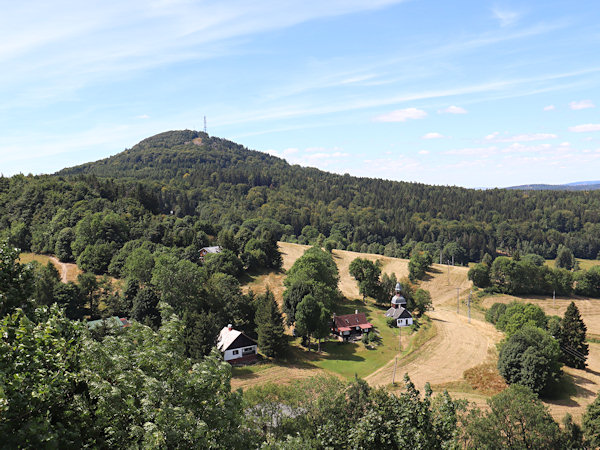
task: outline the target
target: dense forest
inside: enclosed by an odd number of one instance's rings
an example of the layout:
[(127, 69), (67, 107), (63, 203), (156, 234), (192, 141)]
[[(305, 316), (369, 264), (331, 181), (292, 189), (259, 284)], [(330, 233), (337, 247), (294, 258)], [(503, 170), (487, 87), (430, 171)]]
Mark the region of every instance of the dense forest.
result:
[[(79, 238), (77, 231), (81, 220), (95, 213), (109, 213), (113, 235), (103, 240), (115, 243), (110, 251), (115, 252), (129, 240), (142, 239), (166, 245), (189, 246), (200, 230), (210, 236), (231, 228), (235, 233), (241, 225), (253, 231), (258, 227), (269, 230), (277, 239), (301, 243), (319, 243), (335, 248), (408, 257), (415, 247), (459, 264), (481, 260), (485, 254), (532, 253), (555, 259), (560, 245), (567, 247), (579, 258), (598, 258), (600, 251), (600, 191), (557, 191), (477, 190), (338, 175), (287, 163), (283, 160), (200, 132), (186, 130), (162, 133), (144, 140), (132, 148), (106, 159), (63, 170), (54, 175), (0, 177), (0, 230), (18, 247), (39, 252), (55, 252), (57, 243), (67, 248)], [(72, 248), (77, 258), (78, 247)]]

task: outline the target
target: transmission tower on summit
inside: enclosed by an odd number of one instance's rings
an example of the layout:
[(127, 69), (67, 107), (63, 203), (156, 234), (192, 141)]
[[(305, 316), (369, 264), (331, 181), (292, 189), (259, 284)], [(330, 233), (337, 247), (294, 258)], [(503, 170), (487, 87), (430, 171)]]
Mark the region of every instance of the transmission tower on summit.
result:
[(206, 116), (204, 116), (204, 133), (207, 133), (207, 123)]

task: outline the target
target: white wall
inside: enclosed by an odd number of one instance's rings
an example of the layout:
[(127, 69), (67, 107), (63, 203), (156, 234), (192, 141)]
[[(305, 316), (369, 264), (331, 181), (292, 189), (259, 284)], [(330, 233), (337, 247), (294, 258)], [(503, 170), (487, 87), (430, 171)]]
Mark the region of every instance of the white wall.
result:
[[(257, 345), (252, 345), (254, 346), (250, 346), (242, 348), (230, 350), (226, 350), (224, 354), (224, 360), (227, 361), (239, 358), (246, 355), (252, 354), (256, 354), (257, 352)], [(246, 351), (245, 355), (243, 352), (244, 349), (251, 349), (251, 351)], [(237, 354), (234, 353), (237, 352)]]

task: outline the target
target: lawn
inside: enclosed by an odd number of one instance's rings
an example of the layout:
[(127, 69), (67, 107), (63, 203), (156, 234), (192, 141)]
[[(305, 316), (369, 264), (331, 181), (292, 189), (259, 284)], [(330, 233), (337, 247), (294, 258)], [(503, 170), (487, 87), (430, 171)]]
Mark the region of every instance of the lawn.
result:
[[(370, 348), (366, 347), (362, 342), (352, 343), (344, 343), (333, 339), (321, 344), (322, 354), (317, 356), (311, 363), (318, 367), (340, 375), (345, 378), (365, 377), (389, 362), (395, 356), (399, 356), (398, 347), (398, 328), (388, 328), (384, 314), (386, 310), (369, 303), (366, 304), (359, 300), (345, 302), (337, 307), (335, 312), (339, 315), (352, 313), (356, 310), (366, 313), (368, 319), (382, 338), (381, 343)], [(421, 332), (411, 334), (410, 328), (404, 328), (402, 332), (403, 355), (412, 350), (414, 346), (412, 342)]]

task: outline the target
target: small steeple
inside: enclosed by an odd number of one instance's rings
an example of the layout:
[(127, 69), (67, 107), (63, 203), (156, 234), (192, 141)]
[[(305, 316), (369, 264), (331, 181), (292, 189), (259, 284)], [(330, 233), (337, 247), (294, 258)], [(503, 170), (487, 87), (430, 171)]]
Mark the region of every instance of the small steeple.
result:
[(401, 290), (402, 288), (400, 283), (399, 282), (396, 284), (395, 291), (395, 295), (392, 297), (391, 302), (392, 305), (395, 309), (399, 306), (406, 307), (406, 300), (401, 294)]

